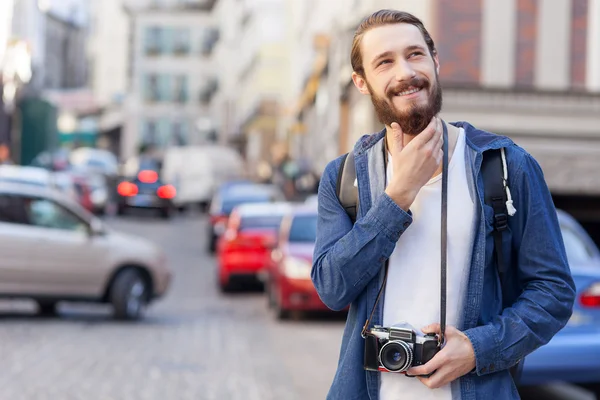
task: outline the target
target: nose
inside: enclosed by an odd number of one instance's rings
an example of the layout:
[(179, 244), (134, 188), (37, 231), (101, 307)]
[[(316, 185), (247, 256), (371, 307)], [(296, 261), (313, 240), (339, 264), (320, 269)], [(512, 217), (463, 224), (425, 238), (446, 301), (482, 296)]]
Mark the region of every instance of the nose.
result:
[(395, 69), (395, 77), (398, 82), (407, 81), (413, 78), (417, 74), (411, 66), (410, 63), (403, 59), (401, 59), (396, 62)]

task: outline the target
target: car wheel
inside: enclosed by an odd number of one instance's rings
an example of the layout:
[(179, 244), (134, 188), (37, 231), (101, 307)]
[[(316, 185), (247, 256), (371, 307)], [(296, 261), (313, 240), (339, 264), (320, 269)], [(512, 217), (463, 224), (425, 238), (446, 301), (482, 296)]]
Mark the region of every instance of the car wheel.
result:
[(266, 281), (265, 284), (265, 289), (267, 300), (267, 305), (269, 309), (274, 309), (276, 302), (276, 300), (274, 296), (274, 292), (272, 289), (272, 285), (268, 282), (270, 281)]
[(113, 305), (116, 319), (123, 320), (137, 320), (143, 317), (146, 308), (148, 303), (149, 293), (149, 288), (146, 281), (139, 271), (129, 269), (122, 272), (116, 277), (111, 289), (111, 293), (110, 298)]
[(217, 238), (215, 234), (210, 233), (208, 248), (210, 254), (214, 254), (216, 251)]
[(595, 383), (591, 384), (586, 384), (580, 385), (584, 388), (591, 392), (596, 398), (600, 400), (600, 383)]
[(286, 320), (290, 318), (290, 310), (285, 309), (283, 308), (279, 299), (275, 298), (274, 300), (273, 309), (275, 316), (277, 320)]
[(162, 208), (160, 211), (161, 218), (166, 219), (170, 219), (172, 215), (172, 209), (169, 207), (164, 207), (166, 208)]
[(44, 316), (54, 316), (58, 313), (56, 307), (57, 303), (56, 301), (44, 300), (39, 300), (37, 301), (38, 307), (38, 314)]

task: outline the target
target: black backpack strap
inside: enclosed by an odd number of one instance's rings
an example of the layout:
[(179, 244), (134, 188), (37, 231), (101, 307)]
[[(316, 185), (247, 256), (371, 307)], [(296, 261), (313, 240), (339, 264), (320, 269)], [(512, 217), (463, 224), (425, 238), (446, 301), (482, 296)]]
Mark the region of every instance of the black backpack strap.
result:
[(483, 152), (482, 172), (484, 184), (485, 203), (494, 209), (494, 228), (493, 232), (494, 240), (494, 248), (501, 282), (503, 282), (503, 274), (507, 271), (507, 267), (502, 250), (502, 233), (508, 228), (508, 212), (506, 204), (507, 198), (503, 178), (503, 167), (501, 153), (501, 149), (494, 149)]
[(339, 168), (336, 185), (336, 192), (338, 199), (353, 223), (355, 223), (357, 216), (359, 203), (358, 188), (353, 184), (356, 180), (356, 172), (353, 152), (345, 154)]
[[(494, 240), (494, 250), (497, 262), (499, 277), (501, 285), (505, 284), (504, 279), (504, 275), (507, 270), (507, 264), (504, 259), (504, 255), (502, 249), (502, 235), (508, 226), (508, 216), (509, 214), (506, 202), (508, 198), (504, 184), (503, 165), (501, 149), (494, 149), (483, 152), (482, 171), (484, 186), (485, 203), (494, 209), (494, 228), (493, 232)], [(515, 383), (519, 382), (523, 366), (523, 360), (519, 360), (516, 364), (509, 369), (511, 375)]]

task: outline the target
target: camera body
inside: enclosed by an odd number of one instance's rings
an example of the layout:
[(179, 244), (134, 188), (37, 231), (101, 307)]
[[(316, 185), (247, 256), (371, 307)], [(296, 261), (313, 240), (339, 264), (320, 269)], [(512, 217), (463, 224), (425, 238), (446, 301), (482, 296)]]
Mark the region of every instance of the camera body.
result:
[(403, 373), (411, 367), (425, 364), (434, 357), (440, 349), (438, 337), (435, 333), (429, 333), (423, 336), (417, 335), (415, 331), (410, 327), (406, 326), (395, 326), (387, 328), (379, 326), (375, 326), (366, 333), (365, 338), (364, 368), (371, 371)]

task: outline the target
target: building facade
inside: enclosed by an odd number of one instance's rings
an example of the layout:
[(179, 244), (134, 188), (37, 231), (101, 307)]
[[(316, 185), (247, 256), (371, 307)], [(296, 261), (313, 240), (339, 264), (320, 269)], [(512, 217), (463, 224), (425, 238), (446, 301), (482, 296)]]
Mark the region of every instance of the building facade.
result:
[(124, 0), (125, 5), (130, 21), (130, 49), (128, 83), (128, 94), (125, 105), (125, 122), (123, 135), (121, 139), (121, 156), (127, 158), (136, 154), (142, 145), (152, 145), (162, 148), (174, 145), (195, 144), (214, 140), (216, 135), (213, 119), (210, 114), (209, 103), (218, 86), (212, 59), (213, 49), (219, 37), (211, 16), (216, 0)]

